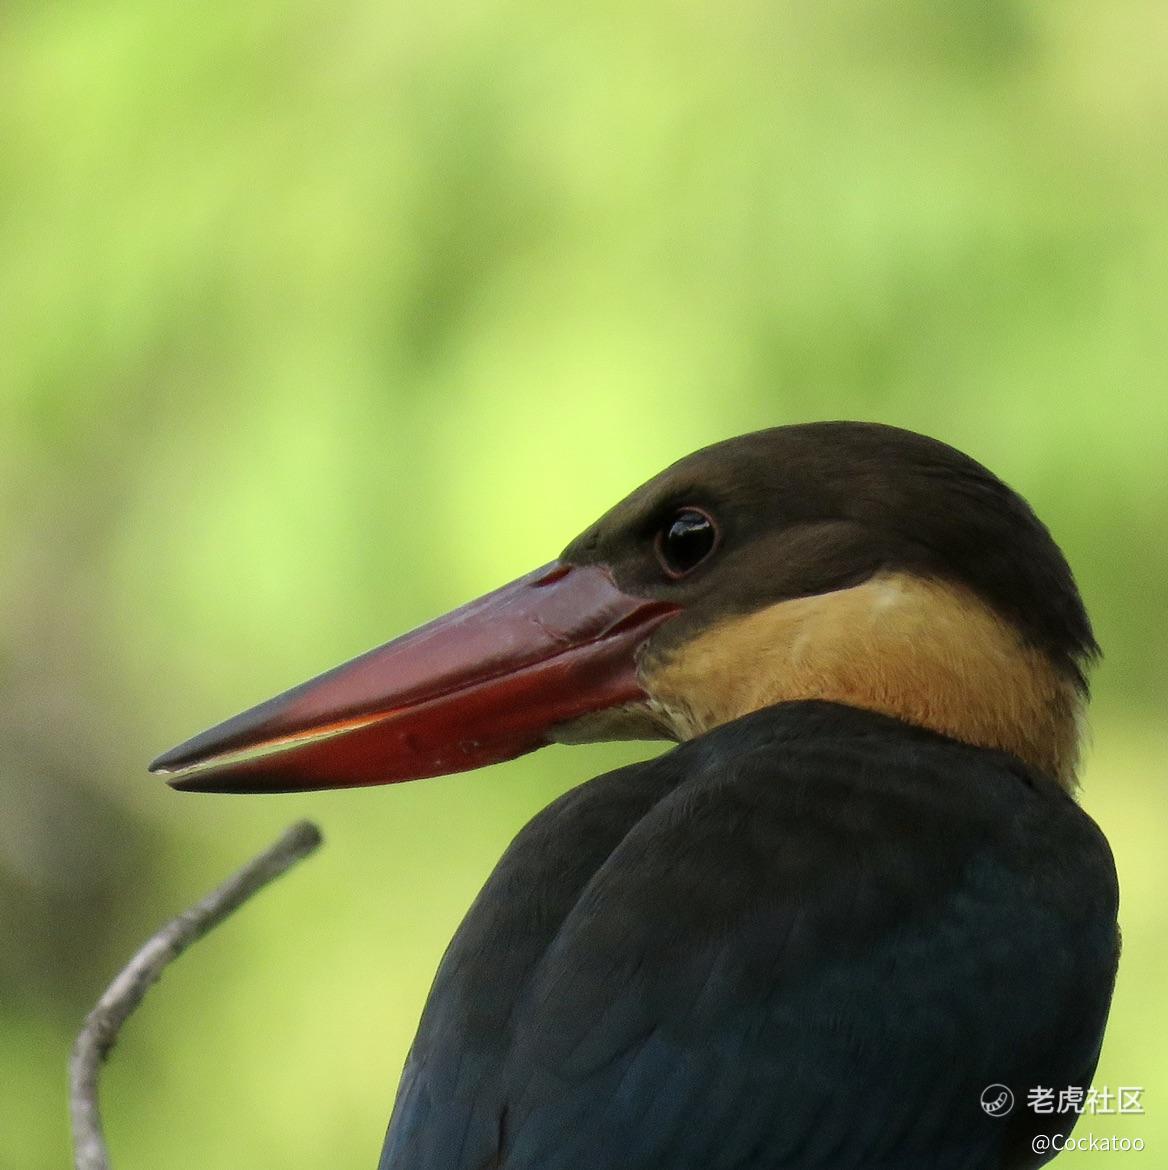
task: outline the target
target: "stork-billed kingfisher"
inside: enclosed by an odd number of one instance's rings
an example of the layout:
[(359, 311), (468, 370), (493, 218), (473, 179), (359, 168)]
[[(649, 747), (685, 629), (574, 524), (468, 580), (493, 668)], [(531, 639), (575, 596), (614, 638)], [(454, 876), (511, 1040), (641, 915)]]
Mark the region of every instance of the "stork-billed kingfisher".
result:
[[(554, 801), (519, 833), (479, 894), (441, 961), (401, 1082), (379, 1165), (384, 1170), (1004, 1170), (1042, 1164), (1033, 1135), (1069, 1133), (1076, 1113), (1035, 1114), (1026, 1105), (1030, 1090), (1087, 1087), (1098, 1058), (1118, 960), (1117, 879), (1106, 839), (1075, 801), (1077, 746), (1095, 640), (1069, 566), (1024, 499), (979, 464), (944, 443), (888, 426), (843, 422), (778, 427), (708, 447), (671, 466), (600, 518), (549, 565), (186, 742), (154, 762), (177, 789), (261, 793), (394, 782), (482, 767), (550, 743), (662, 737), (678, 745), (656, 758), (597, 777)], [(981, 1101), (988, 1086), (1009, 1087), (1016, 1101), (1008, 1115), (990, 1116)]]

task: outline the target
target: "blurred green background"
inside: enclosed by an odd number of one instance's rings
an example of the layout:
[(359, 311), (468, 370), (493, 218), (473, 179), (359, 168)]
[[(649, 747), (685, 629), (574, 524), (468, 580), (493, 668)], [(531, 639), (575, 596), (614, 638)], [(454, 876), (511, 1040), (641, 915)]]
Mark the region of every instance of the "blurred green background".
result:
[[(1111, 837), (1121, 872), (1126, 951), (1098, 1084), (1144, 1086), (1145, 1117), (1085, 1118), (1079, 1131), (1143, 1137), (1152, 1160), (1168, 1157), (1163, 975), (1168, 958), (1165, 761), (1168, 541), (1168, 25), (1158, 1), (745, 4), (504, 2), (180, 5), (101, 0), (5, 6), (0, 63), (0, 1168), (42, 1170), (68, 1163), (63, 1066), (79, 1019), (141, 939), (299, 815), (322, 823), (328, 848), (176, 964), (128, 1027), (103, 1084), (116, 1167), (372, 1167), (423, 996), (445, 941), (510, 836), (558, 791), (652, 747), (554, 749), (478, 774), (386, 789), (262, 798), (180, 796), (144, 774), (147, 759), (195, 731), (548, 559), (596, 514), (676, 456), (739, 431), (811, 418), (873, 418), (926, 431), (971, 452), (1026, 493), (1069, 553), (1108, 656), (1099, 672), (1083, 800)], [(1101, 1166), (1100, 1155), (1078, 1154), (1059, 1166)]]

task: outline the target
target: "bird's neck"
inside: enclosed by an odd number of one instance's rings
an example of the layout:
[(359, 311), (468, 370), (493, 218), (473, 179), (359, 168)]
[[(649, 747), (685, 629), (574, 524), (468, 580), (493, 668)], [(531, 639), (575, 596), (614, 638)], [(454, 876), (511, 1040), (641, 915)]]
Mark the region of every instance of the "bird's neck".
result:
[(1069, 787), (1074, 787), (1083, 700), (1077, 686), (1040, 650), (1026, 644), (1012, 626), (967, 589), (949, 583), (899, 573), (881, 575), (856, 587), (781, 602), (750, 614), (727, 617), (657, 661), (643, 664), (643, 680), (654, 716), (671, 737), (684, 740), (760, 708), (791, 700), (827, 700), (880, 712), (978, 746), (1008, 751)]

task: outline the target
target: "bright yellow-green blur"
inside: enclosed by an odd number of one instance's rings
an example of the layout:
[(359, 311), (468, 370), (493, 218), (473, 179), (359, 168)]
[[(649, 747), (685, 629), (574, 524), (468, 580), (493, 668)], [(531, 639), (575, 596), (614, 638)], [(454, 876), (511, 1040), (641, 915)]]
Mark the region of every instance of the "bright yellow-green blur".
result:
[(68, 1164), (63, 1065), (73, 1032), (106, 981), (147, 934), (300, 815), (322, 823), (327, 848), (180, 960), (130, 1023), (103, 1084), (115, 1170), (372, 1166), (422, 1000), (446, 939), (513, 832), (558, 791), (651, 747), (553, 749), (482, 773), (384, 789), (265, 799), (178, 795), (144, 773), (152, 755), (223, 717), (545, 561), (620, 495), (693, 447), (760, 426), (835, 416), (882, 420), (935, 434), (986, 462), (1030, 498), (1073, 562), (1104, 647), (1083, 796), (1119, 857), (1126, 950), (1098, 1084), (1143, 1086), (1146, 1116), (1084, 1118), (1078, 1132), (1143, 1137), (1145, 1154), (1066, 1155), (1065, 1169), (1168, 1159), (1163, 973), (1168, 962), (1164, 709), (1168, 695), (1168, 490), (1168, 35), (1158, 1), (747, 4), (502, 2), (169, 4), (99, 0), (93, 3), (6, 5), (0, 67), (0, 1168), (37, 1170)]

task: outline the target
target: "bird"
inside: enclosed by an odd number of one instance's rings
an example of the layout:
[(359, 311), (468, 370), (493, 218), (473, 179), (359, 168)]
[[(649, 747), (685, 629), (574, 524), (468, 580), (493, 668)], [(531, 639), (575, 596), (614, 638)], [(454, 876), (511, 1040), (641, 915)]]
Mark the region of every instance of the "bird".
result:
[(676, 462), (603, 515), (547, 566), (186, 741), (150, 766), (180, 791), (267, 792), (389, 783), (478, 768), (552, 744), (635, 738), (674, 741), (660, 754), (582, 783), (552, 802), (518, 833), (479, 893), (441, 960), (399, 1084), (378, 1170), (1016, 1170), (1045, 1163), (1062, 1147), (1035, 1138), (1071, 1132), (1077, 1112), (1038, 1113), (1026, 1103), (1036, 1089), (1082, 1094), (1096, 1070), (1119, 959), (1118, 886), (1110, 847), (1077, 798), (1079, 742), (1097, 642), (1066, 557), (1023, 497), (975, 460), (935, 438), (872, 422), (820, 422), (774, 427), (711, 445)]

